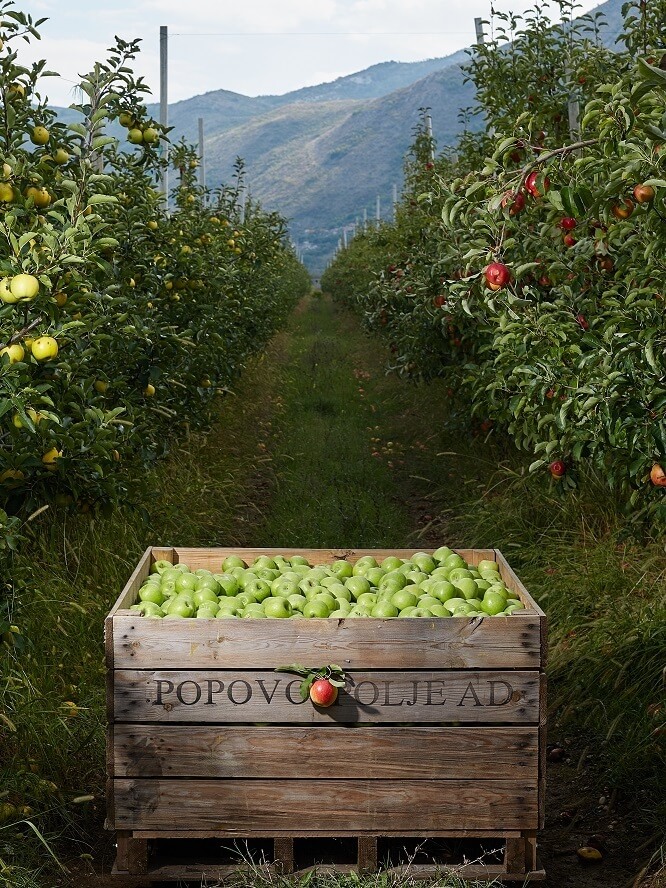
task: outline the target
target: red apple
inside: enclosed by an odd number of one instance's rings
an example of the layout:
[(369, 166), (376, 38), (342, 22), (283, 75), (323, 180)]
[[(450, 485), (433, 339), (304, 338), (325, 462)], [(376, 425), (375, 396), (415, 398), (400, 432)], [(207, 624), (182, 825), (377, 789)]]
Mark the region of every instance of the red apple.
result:
[(571, 217), (565, 217), (561, 219), (559, 224), (561, 229), (568, 232), (571, 231), (577, 227), (577, 222), (575, 218)]
[[(525, 182), (525, 188), (534, 198), (538, 198), (542, 196), (536, 184), (539, 175), (537, 171), (533, 171), (527, 178)], [(544, 191), (547, 192), (550, 187), (550, 179), (546, 176), (543, 183)]]
[(511, 276), (509, 268), (505, 264), (498, 262), (493, 262), (487, 266), (484, 272), (485, 279), (488, 285), (491, 289), (496, 290), (503, 288), (509, 283)]
[(666, 487), (666, 473), (660, 464), (654, 464), (650, 473), (650, 478), (653, 485), (660, 487)]
[(614, 269), (614, 262), (610, 256), (605, 256), (599, 260), (599, 264), (602, 270), (609, 272)]
[(433, 301), (435, 306), (439, 308), (445, 305), (447, 300), (445, 296), (441, 295), (437, 295), (434, 299)]
[(576, 245), (577, 241), (575, 237), (568, 233), (564, 235), (563, 240), (564, 244), (568, 247), (572, 247)]
[(507, 192), (504, 197), (501, 204), (502, 209), (506, 209), (508, 206), (509, 216), (515, 216), (524, 210), (526, 203), (524, 193), (519, 191), (520, 192)]
[(585, 317), (582, 313), (578, 313), (576, 317), (578, 323), (584, 331), (589, 330), (589, 324)]
[(551, 474), (553, 478), (559, 478), (563, 477), (566, 473), (566, 467), (565, 463), (561, 460), (556, 460), (549, 465), (549, 469)]
[(655, 197), (655, 190), (652, 186), (641, 184), (639, 184), (634, 187), (633, 192), (634, 197), (638, 204), (650, 203)]
[(318, 679), (311, 685), (309, 693), (310, 698), (315, 705), (322, 707), (329, 707), (335, 702), (338, 696), (338, 688), (333, 685), (328, 679)]
[(622, 220), (628, 219), (633, 213), (635, 206), (632, 200), (625, 198), (621, 202), (613, 205), (611, 209), (612, 215), (616, 218)]
[(546, 275), (542, 275), (539, 279), (538, 282), (540, 286), (544, 287), (548, 287), (552, 286), (552, 282), (550, 278)]

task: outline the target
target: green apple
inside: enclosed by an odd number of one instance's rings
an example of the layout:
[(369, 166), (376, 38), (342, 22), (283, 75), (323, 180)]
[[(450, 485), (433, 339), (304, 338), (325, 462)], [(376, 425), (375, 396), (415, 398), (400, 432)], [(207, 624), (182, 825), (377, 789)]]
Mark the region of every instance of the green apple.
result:
[(446, 546), (442, 546), (437, 549), (433, 554), (433, 558), (437, 563), (441, 563), (446, 561), (446, 559), (455, 554), (450, 548)]
[(276, 618), (287, 618), (292, 615), (293, 609), (288, 599), (281, 597), (268, 597), (263, 603), (264, 612), (267, 617)]
[(323, 601), (327, 606), (330, 611), (337, 609), (339, 604), (339, 600), (329, 592), (326, 591), (319, 594), (312, 599), (309, 600), (314, 601)]
[(242, 608), (244, 608), (251, 603), (257, 603), (257, 600), (252, 593), (248, 592), (240, 592), (235, 598), (238, 605)]
[(513, 601), (505, 607), (505, 611), (507, 614), (512, 613), (515, 611), (525, 609), (525, 607), (523, 603), (519, 601)]
[(397, 570), (392, 572), (385, 574), (380, 581), (379, 586), (380, 589), (391, 587), (395, 591), (396, 591), (405, 587), (408, 583), (407, 579), (404, 573)]
[(298, 594), (292, 594), (286, 597), (291, 605), (294, 611), (302, 612), (307, 600), (304, 595)]
[(475, 582), (472, 578), (464, 577), (459, 579), (452, 579), (451, 581), (455, 588), (467, 599), (476, 597), (478, 590)]
[(446, 617), (447, 618), (451, 616), (450, 612), (441, 604), (437, 605), (434, 605), (428, 608), (434, 616), (442, 618)]
[(382, 560), (380, 565), (383, 570), (387, 572), (397, 571), (402, 565), (402, 559), (395, 556), (389, 556)]
[(344, 617), (349, 613), (352, 607), (349, 601), (343, 600), (336, 600), (336, 609), (329, 614), (330, 617), (343, 615)]
[(334, 595), (335, 598), (339, 600), (351, 601), (352, 597), (350, 590), (341, 584), (337, 584), (333, 586), (327, 587), (329, 592)]
[(371, 610), (371, 616), (375, 618), (379, 618), (383, 619), (397, 617), (399, 614), (399, 608), (395, 606), (388, 601), (378, 601)]
[(365, 577), (373, 587), (377, 587), (382, 579), (385, 575), (385, 571), (379, 567), (371, 568), (366, 572)]
[(172, 616), (177, 616), (185, 618), (193, 617), (195, 610), (193, 602), (185, 598), (181, 598), (177, 596), (169, 602), (168, 614)]
[(327, 618), (331, 610), (327, 603), (318, 598), (314, 598), (306, 603), (303, 609), (303, 616), (307, 618)]
[(481, 574), (484, 570), (488, 571), (499, 572), (499, 566), (497, 562), (489, 560), (482, 560), (478, 562), (477, 568)]
[(229, 574), (216, 574), (214, 577), (223, 591), (219, 594), (224, 594), (231, 597), (237, 593), (239, 589), (238, 582), (235, 577)]
[(218, 599), (215, 593), (209, 587), (203, 587), (195, 590), (192, 597), (194, 602), (197, 607), (201, 606), (205, 601), (213, 603), (217, 606)]
[(295, 594), (302, 594), (299, 586), (299, 582), (286, 578), (284, 576), (275, 580), (271, 585), (271, 594), (275, 597), (288, 597)]
[(349, 612), (346, 617), (353, 618), (370, 617), (372, 612), (368, 609), (363, 607), (353, 607)]
[(223, 560), (222, 566), (223, 572), (227, 572), (233, 568), (240, 568), (245, 569), (247, 565), (239, 556), (235, 555), (231, 555)]
[(198, 579), (194, 574), (188, 573), (182, 573), (177, 579), (175, 588), (178, 593), (190, 590), (193, 591), (197, 583)]
[(222, 599), (219, 604), (219, 608), (216, 616), (221, 617), (224, 612), (234, 615), (239, 615), (242, 609), (233, 599)]
[(251, 567), (255, 570), (267, 568), (275, 570), (277, 569), (277, 565), (273, 558), (263, 555), (256, 557)]
[(151, 565), (150, 570), (150, 574), (156, 574), (161, 575), (167, 570), (172, 569), (173, 565), (169, 562), (165, 560), (158, 559)]
[(370, 610), (374, 607), (377, 602), (377, 594), (372, 592), (366, 592), (359, 595), (356, 600), (357, 604), (362, 607), (366, 608)]
[(279, 570), (275, 569), (263, 568), (256, 571), (256, 575), (259, 579), (264, 580), (270, 584), (277, 578), (281, 575)]
[(442, 603), (459, 595), (455, 587), (451, 582), (444, 580), (437, 580), (432, 583), (429, 590), (429, 594), (436, 598)]
[(228, 610), (220, 610), (216, 615), (216, 619), (225, 619), (229, 618), (234, 619), (239, 619), (239, 613), (235, 613)]
[(357, 575), (350, 578), (346, 579), (345, 584), (346, 588), (351, 592), (352, 596), (356, 599), (362, 594), (369, 593), (371, 588), (370, 584), (366, 578), (358, 575)]
[(244, 591), (252, 594), (259, 603), (271, 595), (271, 588), (268, 582), (258, 578), (253, 581), (249, 581), (246, 583)]
[(286, 559), (292, 566), (296, 565), (307, 566), (309, 567), (309, 563), (307, 559), (303, 556), (298, 555), (294, 555)]
[(465, 598), (458, 597), (456, 598), (452, 598), (442, 603), (445, 608), (452, 614), (457, 608), (462, 606), (467, 607), (467, 602)]
[(399, 612), (408, 607), (417, 607), (417, 596), (410, 592), (403, 589), (395, 591), (390, 600), (393, 605), (398, 608)]
[(165, 596), (160, 586), (152, 583), (151, 584), (147, 584), (141, 587), (138, 594), (139, 599), (144, 602), (151, 602), (159, 606), (164, 602)]
[(353, 567), (351, 563), (345, 560), (339, 560), (332, 563), (330, 567), (332, 574), (340, 579), (347, 579), (353, 576)]
[(459, 555), (454, 553), (454, 554), (447, 556), (442, 563), (445, 568), (453, 569), (456, 568), (462, 568), (466, 569), (467, 565), (463, 558)]
[(264, 609), (260, 603), (251, 603), (241, 612), (241, 618), (257, 618), (261, 619), (266, 618), (266, 615)]
[(306, 590), (302, 592), (308, 601), (309, 601), (318, 596), (328, 591), (325, 588), (319, 585), (315, 585), (306, 589)]
[(196, 618), (201, 619), (211, 619), (215, 618), (219, 608), (210, 602), (202, 605), (196, 610)]
[(378, 567), (378, 564), (376, 560), (373, 556), (363, 556), (354, 564), (352, 572), (353, 576), (364, 576), (368, 570)]
[(411, 556), (411, 560), (417, 567), (421, 571), (428, 574), (434, 570), (436, 566), (434, 558), (429, 554), (422, 552), (418, 552)]
[(415, 606), (408, 606), (400, 611), (399, 617), (406, 618), (411, 617), (418, 608)]
[(425, 594), (419, 597), (417, 607), (420, 608), (424, 608), (430, 610), (431, 606), (437, 606), (441, 604), (440, 600), (430, 595)]
[(414, 618), (418, 618), (431, 617), (432, 613), (429, 608), (425, 608), (420, 606), (414, 609), (410, 616)]
[(418, 570), (412, 570), (404, 574), (408, 582), (414, 585), (418, 585), (425, 581), (429, 578), (428, 574)]

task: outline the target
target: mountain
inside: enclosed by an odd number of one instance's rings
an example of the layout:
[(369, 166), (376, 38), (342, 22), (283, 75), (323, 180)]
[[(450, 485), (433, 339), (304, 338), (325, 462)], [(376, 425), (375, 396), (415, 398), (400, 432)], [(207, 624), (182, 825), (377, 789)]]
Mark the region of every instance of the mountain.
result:
[[(290, 219), (291, 235), (303, 250), (304, 258), (315, 276), (322, 271), (339, 241), (343, 227), (362, 219), (364, 208), (371, 219), (375, 214), (376, 197), (380, 197), (383, 218), (390, 217), (393, 185), (402, 182), (402, 167), (423, 107), (431, 108), (434, 135), (439, 148), (454, 144), (461, 129), (459, 111), (474, 105), (474, 86), (465, 82), (461, 66), (469, 56), (462, 50), (446, 57), (411, 63), (389, 61), (329, 82), (284, 94), (250, 97), (221, 89), (169, 105), (169, 118), (174, 142), (184, 136), (190, 143), (198, 140), (198, 118), (204, 118), (207, 185), (214, 188), (231, 177), (235, 159), (240, 155), (246, 163), (247, 182), (253, 199), (258, 199), (266, 209), (277, 210)], [(601, 33), (604, 45), (614, 48), (622, 29), (622, 0), (608, 0), (591, 12), (602, 16), (606, 24)], [(149, 112), (158, 118), (158, 105), (150, 105)], [(72, 113), (63, 111), (64, 120)]]

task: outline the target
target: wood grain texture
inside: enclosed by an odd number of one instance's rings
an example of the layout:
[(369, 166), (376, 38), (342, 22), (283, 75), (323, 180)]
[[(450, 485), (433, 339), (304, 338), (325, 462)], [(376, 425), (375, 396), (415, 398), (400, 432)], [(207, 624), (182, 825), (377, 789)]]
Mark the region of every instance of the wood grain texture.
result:
[(499, 727), (449, 728), (424, 727), (331, 729), (290, 727), (217, 726), (117, 725), (115, 730), (114, 771), (116, 777), (283, 778), (305, 776), (318, 779), (452, 779), (467, 775), (477, 778), (536, 778), (538, 774), (538, 733), (536, 728)]
[(288, 663), (299, 662), (311, 665), (334, 662), (346, 669), (431, 669), (492, 668), (538, 669), (542, 663), (539, 617), (515, 614), (508, 617), (390, 619), (250, 620), (156, 620), (120, 613), (113, 617), (114, 668), (143, 669), (272, 668)]
[(152, 556), (153, 549), (149, 548), (143, 554), (124, 588), (109, 613), (110, 618), (119, 610), (127, 608), (136, 601), (139, 589), (142, 583), (149, 574), (151, 565), (155, 559)]
[(306, 826), (309, 834), (338, 835), (341, 828), (361, 834), (382, 835), (401, 835), (403, 830), (422, 827), (431, 830), (462, 829), (535, 829), (538, 817), (537, 780), (485, 780), (463, 779), (446, 781), (342, 780), (210, 780), (136, 779), (114, 779), (115, 823), (118, 829), (178, 829), (185, 821), (193, 829), (227, 830), (246, 837), (270, 830), (293, 827), (297, 822)]
[(281, 673), (244, 670), (160, 670), (114, 670), (114, 718), (116, 722), (227, 723), (270, 722), (274, 724), (297, 723), (312, 724), (406, 722), (418, 723), (539, 724), (539, 672), (532, 671), (452, 670), (447, 671), (371, 672), (348, 672), (346, 687), (341, 690), (335, 703), (328, 708), (314, 707), (307, 697), (304, 702), (299, 695), (300, 677)]
[[(464, 829), (431, 830), (425, 826), (417, 830), (409, 829), (401, 830), (398, 836), (416, 838), (472, 838), (477, 839), (500, 838), (520, 838), (524, 834), (519, 830), (500, 830), (484, 829), (480, 830)], [(166, 831), (157, 829), (136, 829), (128, 833), (136, 838), (157, 839), (248, 839), (250, 835), (222, 830), (184, 830), (180, 828)], [(302, 824), (295, 824), (293, 829), (273, 829), (253, 833), (252, 838), (273, 838), (278, 837), (295, 838), (315, 838), (322, 833), (315, 832), (311, 834)], [(358, 832), (341, 828), (335, 831), (335, 837), (358, 837)], [(388, 835), (385, 829), (380, 832), (382, 836)]]

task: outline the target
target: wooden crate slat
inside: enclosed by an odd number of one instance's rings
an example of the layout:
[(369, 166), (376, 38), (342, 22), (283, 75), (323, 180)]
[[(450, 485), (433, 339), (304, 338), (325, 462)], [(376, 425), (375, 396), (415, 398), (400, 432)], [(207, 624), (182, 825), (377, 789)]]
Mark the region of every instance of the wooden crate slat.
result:
[(332, 706), (325, 708), (314, 707), (309, 699), (302, 700), (299, 693), (301, 678), (289, 674), (257, 671), (205, 670), (186, 671), (114, 670), (115, 722), (190, 722), (239, 723), (256, 722), (321, 724), (379, 722), (431, 722), (539, 724), (539, 673), (535, 671), (506, 671), (470, 670), (349, 673), (346, 687)]
[(311, 666), (335, 661), (345, 669), (381, 669), (492, 668), (537, 669), (542, 664), (539, 618), (513, 614), (507, 617), (388, 619), (252, 620), (159, 620), (119, 614), (113, 618), (114, 668), (147, 669), (190, 668), (270, 668), (297, 661)]
[(510, 780), (485, 780), (463, 779), (446, 781), (343, 780), (280, 780), (244, 779), (226, 780), (121, 778), (114, 780), (115, 828), (128, 830), (158, 828), (167, 832), (187, 822), (193, 829), (213, 828), (252, 831), (290, 826), (298, 822), (321, 834), (335, 835), (339, 827), (360, 833), (383, 834), (388, 824), (396, 833), (414, 826), (415, 813), (433, 829), (461, 828), (488, 829), (535, 829), (538, 817), (536, 779)]
[[(476, 778), (532, 778), (538, 776), (538, 729), (516, 727), (430, 728), (426, 727), (331, 729), (290, 727), (224, 726), (189, 726), (186, 731), (178, 725), (117, 725), (115, 731), (114, 772), (117, 777), (194, 777), (227, 778), (237, 777), (280, 778), (303, 775), (320, 779), (360, 778), (387, 779), (453, 779), (467, 774)], [(418, 775), (414, 774), (414, 750), (424, 750), (419, 756)]]

